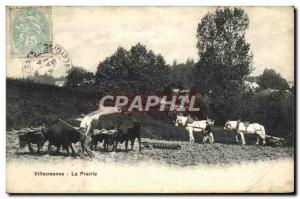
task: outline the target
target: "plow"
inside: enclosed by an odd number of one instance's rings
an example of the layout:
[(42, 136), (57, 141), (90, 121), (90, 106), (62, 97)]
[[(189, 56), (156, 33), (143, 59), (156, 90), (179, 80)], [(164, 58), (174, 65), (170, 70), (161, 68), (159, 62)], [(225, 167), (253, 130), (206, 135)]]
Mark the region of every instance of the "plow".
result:
[(177, 150), (181, 149), (181, 146), (177, 143), (170, 143), (154, 142), (141, 142), (141, 143), (145, 148), (150, 149), (154, 148), (165, 149), (172, 149)]
[(283, 138), (273, 136), (267, 135), (266, 134), (266, 139), (267, 145), (274, 146), (282, 146), (286, 145), (286, 140)]

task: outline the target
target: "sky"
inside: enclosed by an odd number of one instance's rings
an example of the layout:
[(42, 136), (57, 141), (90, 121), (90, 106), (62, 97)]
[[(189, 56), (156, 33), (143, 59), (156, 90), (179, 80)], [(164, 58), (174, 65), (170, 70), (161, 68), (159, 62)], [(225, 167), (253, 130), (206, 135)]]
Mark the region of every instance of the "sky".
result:
[[(187, 58), (193, 58), (196, 62), (199, 58), (196, 46), (197, 41), (196, 36), (197, 26), (203, 16), (209, 12), (212, 12), (217, 8), (213, 7), (52, 7), (51, 13), (53, 42), (62, 46), (69, 52), (73, 65), (80, 66), (92, 72), (96, 70), (98, 63), (114, 53), (119, 46), (129, 49), (132, 46), (138, 43), (145, 44), (147, 48), (152, 50), (157, 54), (161, 54), (165, 59), (168, 64), (172, 64), (174, 60), (181, 62), (185, 62)], [(294, 28), (294, 15), (292, 7), (244, 7), (250, 19), (249, 29), (247, 30), (246, 37), (254, 56), (254, 65), (255, 69), (252, 75), (260, 75), (266, 67), (274, 69), (287, 79), (293, 81), (294, 77), (294, 42), (293, 38)], [(22, 76), (22, 71), (21, 69), (24, 58), (11, 56), (7, 52), (7, 76)], [(57, 74), (62, 74), (65, 68), (62, 67), (57, 69)]]

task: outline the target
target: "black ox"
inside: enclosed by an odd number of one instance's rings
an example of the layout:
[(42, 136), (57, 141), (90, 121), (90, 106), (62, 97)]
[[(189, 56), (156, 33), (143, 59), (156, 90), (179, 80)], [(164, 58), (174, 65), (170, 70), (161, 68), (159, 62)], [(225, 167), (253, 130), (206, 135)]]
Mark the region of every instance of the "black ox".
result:
[(45, 137), (46, 129), (45, 127), (42, 127), (38, 128), (26, 128), (19, 130), (12, 130), (13, 132), (18, 133), (20, 148), (24, 148), (27, 145), (30, 152), (33, 153), (35, 152), (31, 145), (32, 144), (36, 144), (37, 146), (37, 152), (40, 153), (42, 148), (43, 147), (46, 140)]
[[(97, 146), (97, 144), (103, 142), (103, 146), (106, 151), (108, 150), (108, 145), (113, 145), (113, 150), (117, 150), (119, 142), (121, 144), (123, 144), (124, 142), (126, 151), (128, 151), (128, 146), (129, 140), (131, 143), (131, 150), (133, 150), (135, 140), (138, 139), (139, 145), (139, 150), (141, 150), (141, 127), (139, 122), (131, 122), (131, 124), (123, 124), (116, 128), (117, 130), (114, 134), (108, 133), (94, 133), (92, 132), (91, 150), (96, 150)], [(93, 125), (92, 128), (101, 129), (115, 129), (114, 125), (111, 124), (107, 125), (103, 124), (104, 122), (100, 119), (91, 123), (95, 125)]]
[(133, 150), (135, 140), (138, 139), (139, 147), (139, 151), (141, 151), (141, 126), (139, 122), (132, 122), (132, 124), (128, 126), (121, 126), (119, 129), (119, 134), (118, 134), (115, 148), (117, 149), (118, 142), (122, 143), (125, 142), (125, 147), (126, 151), (128, 150), (128, 146), (129, 140), (131, 143), (131, 150)]
[(69, 155), (69, 148), (71, 148), (72, 154), (72, 156), (76, 154), (72, 144), (79, 142), (81, 143), (82, 150), (83, 154), (85, 151), (91, 158), (94, 154), (86, 147), (90, 145), (91, 137), (90, 139), (90, 134), (85, 135), (85, 131), (82, 129), (77, 129), (73, 127), (67, 123), (61, 120), (56, 120), (48, 125), (47, 126), (47, 132), (45, 136), (45, 139), (49, 141), (48, 148), (49, 152), (52, 146), (53, 145), (57, 147), (56, 152), (58, 153), (61, 147), (66, 150)]

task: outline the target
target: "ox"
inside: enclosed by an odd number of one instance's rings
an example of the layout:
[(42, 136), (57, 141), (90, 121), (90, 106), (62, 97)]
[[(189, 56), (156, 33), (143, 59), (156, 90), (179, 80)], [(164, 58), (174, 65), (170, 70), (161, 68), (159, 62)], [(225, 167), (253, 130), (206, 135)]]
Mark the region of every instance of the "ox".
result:
[(128, 149), (128, 143), (130, 140), (131, 144), (131, 150), (133, 150), (135, 140), (138, 139), (139, 147), (139, 151), (141, 151), (141, 127), (139, 122), (134, 121), (133, 123), (132, 121), (132, 125), (127, 126), (123, 125), (119, 128), (119, 133), (117, 137), (116, 138), (118, 139), (116, 145), (116, 149), (119, 141), (121, 143), (125, 142), (125, 146), (126, 152)]
[(72, 145), (74, 143), (80, 142), (81, 144), (82, 150), (84, 154), (85, 150), (91, 158), (93, 156), (92, 152), (85, 146), (88, 146), (90, 141), (90, 137), (81, 132), (81, 130), (75, 128), (61, 120), (55, 120), (47, 126), (47, 132), (45, 136), (45, 139), (49, 141), (48, 147), (48, 151), (50, 151), (52, 145), (56, 146), (57, 148), (56, 152), (58, 153), (61, 147), (63, 147), (69, 154), (69, 147), (70, 147), (72, 151), (72, 155), (75, 155), (75, 151)]
[(38, 149), (37, 150), (38, 153), (40, 153), (43, 146), (45, 142), (45, 136), (46, 128), (43, 126), (35, 128), (25, 128), (20, 130), (16, 130), (12, 129), (13, 132), (18, 133), (20, 148), (24, 148), (27, 144), (30, 152), (33, 153), (35, 152), (31, 145), (32, 144), (36, 144)]
[(118, 136), (119, 135), (117, 130), (115, 129), (109, 130), (105, 129), (97, 130), (99, 129), (94, 129), (92, 135), (91, 147), (90, 145), (91, 150), (96, 150), (98, 142), (100, 142), (104, 141), (103, 146), (106, 151), (108, 151), (108, 147), (109, 145), (113, 145), (113, 150), (115, 149), (116, 145), (117, 142), (119, 141)]

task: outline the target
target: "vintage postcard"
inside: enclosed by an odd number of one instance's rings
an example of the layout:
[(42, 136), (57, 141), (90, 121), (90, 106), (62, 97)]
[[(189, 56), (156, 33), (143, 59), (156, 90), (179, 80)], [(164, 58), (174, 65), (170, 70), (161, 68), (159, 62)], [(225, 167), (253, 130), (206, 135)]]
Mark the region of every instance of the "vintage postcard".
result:
[(6, 172), (6, 192), (11, 193), (187, 193), (197, 194), (206, 193), (295, 193), (295, 175), (295, 139), (294, 7), (144, 7), (24, 6), (6, 6)]

